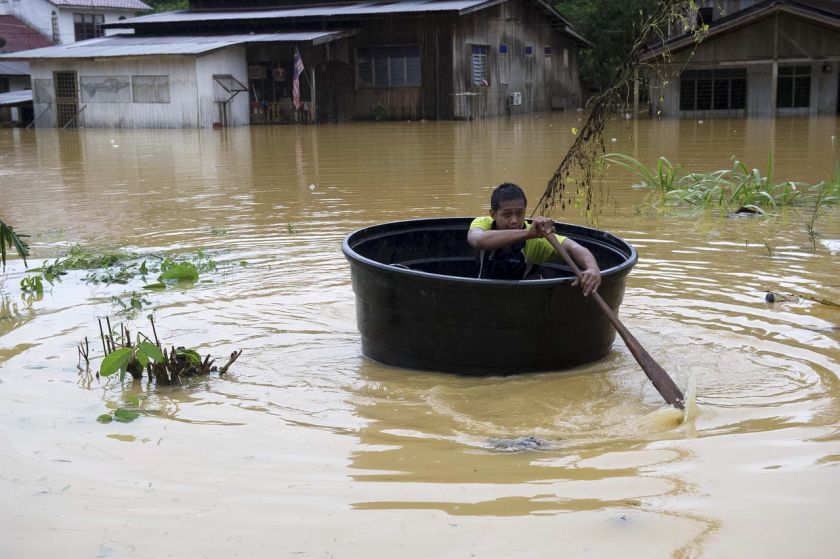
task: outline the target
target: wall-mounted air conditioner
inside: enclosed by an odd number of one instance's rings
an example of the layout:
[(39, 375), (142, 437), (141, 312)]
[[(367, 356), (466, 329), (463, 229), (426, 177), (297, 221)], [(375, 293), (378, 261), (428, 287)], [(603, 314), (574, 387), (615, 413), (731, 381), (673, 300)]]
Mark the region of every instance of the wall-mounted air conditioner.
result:
[(522, 104), (522, 92), (513, 92), (509, 94), (509, 106), (518, 106)]

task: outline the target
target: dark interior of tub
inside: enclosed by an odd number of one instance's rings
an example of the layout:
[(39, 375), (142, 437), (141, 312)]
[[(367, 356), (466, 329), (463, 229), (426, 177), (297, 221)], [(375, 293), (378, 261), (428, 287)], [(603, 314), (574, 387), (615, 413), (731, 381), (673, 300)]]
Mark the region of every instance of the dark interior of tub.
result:
[[(445, 218), (438, 219), (397, 222), (374, 226), (358, 231), (347, 239), (348, 247), (358, 255), (382, 264), (440, 275), (473, 278), (477, 276), (477, 261), (476, 252), (466, 241), (470, 218)], [(557, 231), (588, 248), (594, 255), (603, 273), (625, 264), (632, 265), (631, 259), (635, 261), (635, 251), (626, 243), (610, 234), (590, 228), (557, 223)], [(562, 262), (549, 262), (540, 266), (539, 275), (542, 279), (572, 277), (574, 273)]]

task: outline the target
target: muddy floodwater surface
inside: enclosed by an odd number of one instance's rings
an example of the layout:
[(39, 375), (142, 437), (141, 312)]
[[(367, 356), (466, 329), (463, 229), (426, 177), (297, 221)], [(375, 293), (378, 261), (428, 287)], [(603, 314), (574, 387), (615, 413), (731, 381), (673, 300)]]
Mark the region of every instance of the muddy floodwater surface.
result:
[[(770, 218), (733, 218), (701, 212), (653, 210), (629, 173), (607, 168), (599, 226), (633, 243), (640, 260), (630, 275), (620, 317), (647, 350), (693, 396), (690, 416), (681, 423), (669, 412), (619, 338), (607, 358), (572, 370), (498, 378), (470, 378), (389, 368), (362, 357), (348, 266), (339, 247), (344, 236), (361, 227), (392, 220), (485, 214), (491, 189), (506, 179), (523, 185), (533, 206), (572, 140), (579, 113), (571, 112), (472, 122), (406, 122), (200, 130), (0, 130), (0, 218), (32, 236), (30, 268), (64, 254), (73, 243), (152, 254), (204, 254), (218, 265), (192, 286), (150, 292), (134, 319), (114, 319), (148, 331), (147, 313), (154, 312), (159, 337), (221, 357), (243, 349), (231, 371), (174, 388), (91, 377), (77, 368), (77, 342), (90, 338), (95, 370), (102, 355), (96, 318), (111, 315), (146, 282), (136, 278), (126, 285), (85, 282), (86, 271), (72, 271), (38, 297), (21, 293), (22, 262), (14, 257), (0, 275), (0, 557), (139, 558), (184, 557), (763, 557), (836, 558), (840, 485), (840, 308), (817, 301), (840, 302), (840, 210), (820, 214), (813, 239), (807, 234), (808, 210), (787, 209)], [(661, 155), (698, 172), (729, 168), (732, 154), (763, 171), (772, 152), (774, 179), (818, 182), (834, 172), (831, 139), (840, 129), (833, 118), (807, 119), (613, 122), (607, 129), (607, 147), (652, 164)], [(99, 423), (96, 418), (130, 402), (142, 412), (133, 422)], [(554, 218), (584, 224), (579, 211), (569, 208)], [(772, 304), (764, 301), (767, 290), (789, 294)], [(541, 444), (510, 445), (508, 440), (529, 437)]]

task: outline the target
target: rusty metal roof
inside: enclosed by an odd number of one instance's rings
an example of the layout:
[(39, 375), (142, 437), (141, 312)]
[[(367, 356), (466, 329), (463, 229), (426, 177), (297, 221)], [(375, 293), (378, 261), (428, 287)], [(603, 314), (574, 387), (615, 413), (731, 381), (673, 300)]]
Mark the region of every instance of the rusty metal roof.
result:
[(253, 34), (197, 36), (138, 37), (130, 34), (109, 36), (72, 43), (8, 54), (0, 55), (0, 59), (23, 60), (97, 58), (109, 58), (160, 55), (201, 55), (220, 49), (240, 44), (263, 42), (279, 42), (320, 44), (353, 34), (352, 30), (334, 30), (332, 31), (317, 31)]
[(142, 11), (148, 11), (152, 9), (150, 6), (139, 0), (47, 0), (52, 4), (58, 6), (76, 7), (99, 8), (120, 9)]

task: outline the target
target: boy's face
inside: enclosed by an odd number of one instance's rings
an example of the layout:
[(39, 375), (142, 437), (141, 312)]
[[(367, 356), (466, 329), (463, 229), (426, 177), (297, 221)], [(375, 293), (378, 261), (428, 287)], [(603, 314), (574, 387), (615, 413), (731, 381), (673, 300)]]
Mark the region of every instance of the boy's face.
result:
[(526, 207), (524, 199), (515, 199), (501, 202), (498, 210), (491, 210), (490, 213), (496, 224), (496, 228), (500, 230), (511, 229), (521, 229), (524, 224)]

